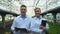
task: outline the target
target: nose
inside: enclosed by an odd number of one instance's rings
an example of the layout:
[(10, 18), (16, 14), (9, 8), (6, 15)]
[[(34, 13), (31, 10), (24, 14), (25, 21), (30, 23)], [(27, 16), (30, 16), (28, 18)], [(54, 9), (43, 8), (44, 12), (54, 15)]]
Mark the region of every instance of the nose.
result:
[(21, 10), (24, 11), (26, 10)]

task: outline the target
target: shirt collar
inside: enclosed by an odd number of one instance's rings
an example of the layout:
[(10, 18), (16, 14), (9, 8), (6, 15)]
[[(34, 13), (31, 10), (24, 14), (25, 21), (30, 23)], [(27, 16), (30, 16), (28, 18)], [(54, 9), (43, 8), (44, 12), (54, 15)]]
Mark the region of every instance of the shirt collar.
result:
[(21, 15), (21, 18), (26, 18), (26, 16)]
[[(38, 19), (35, 15), (34, 19)], [(40, 16), (40, 20), (42, 17), (43, 16)]]
[(20, 15), (21, 16), (19, 17), (24, 19), (28, 17), (26, 16), (24, 16)]

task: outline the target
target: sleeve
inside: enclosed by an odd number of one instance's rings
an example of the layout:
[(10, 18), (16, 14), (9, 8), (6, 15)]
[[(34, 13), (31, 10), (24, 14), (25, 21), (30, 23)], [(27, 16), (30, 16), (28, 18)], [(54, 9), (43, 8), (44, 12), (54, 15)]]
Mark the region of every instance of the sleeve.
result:
[(29, 30), (30, 32), (31, 28), (30, 30), (32, 18), (30, 18), (29, 27), (28, 31)]
[(35, 24), (33, 20), (31, 21), (30, 30), (34, 30), (35, 26)]
[(49, 28), (49, 26), (46, 22), (46, 30), (50, 29)]
[(14, 18), (13, 24), (12, 22), (11, 30), (14, 31), (15, 29), (16, 24), (16, 20)]

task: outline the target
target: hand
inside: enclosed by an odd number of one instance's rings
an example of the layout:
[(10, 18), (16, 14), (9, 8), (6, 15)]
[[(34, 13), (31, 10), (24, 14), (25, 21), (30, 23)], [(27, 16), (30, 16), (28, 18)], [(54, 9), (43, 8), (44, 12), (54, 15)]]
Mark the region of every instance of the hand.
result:
[(43, 30), (46, 30), (46, 27), (43, 27)]
[(42, 26), (40, 26), (40, 29), (46, 30), (46, 27)]
[(28, 32), (29, 32), (29, 30), (25, 30)]
[(43, 29), (44, 26), (43, 27), (41, 24), (40, 29)]

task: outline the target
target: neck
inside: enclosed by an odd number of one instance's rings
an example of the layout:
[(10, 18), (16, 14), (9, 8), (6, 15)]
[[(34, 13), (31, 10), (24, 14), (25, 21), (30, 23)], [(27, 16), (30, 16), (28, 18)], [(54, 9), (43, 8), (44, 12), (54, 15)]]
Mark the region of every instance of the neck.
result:
[(37, 16), (38, 19), (40, 19), (40, 16)]
[(26, 18), (26, 15), (21, 15), (22, 18)]

